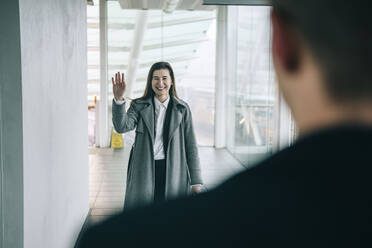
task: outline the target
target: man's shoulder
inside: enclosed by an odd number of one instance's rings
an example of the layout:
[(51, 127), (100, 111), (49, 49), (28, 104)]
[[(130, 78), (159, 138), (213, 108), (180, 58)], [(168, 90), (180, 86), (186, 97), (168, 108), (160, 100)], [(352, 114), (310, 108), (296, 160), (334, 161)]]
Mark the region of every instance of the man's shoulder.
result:
[[(237, 184), (246, 184), (250, 181), (257, 183), (275, 178), (287, 178), (291, 176), (311, 177), (315, 174), (321, 171), (330, 170), (341, 169), (342, 167), (349, 168), (351, 160), (355, 162), (356, 155), (359, 161), (370, 161), (372, 164), (372, 159), (368, 152), (372, 149), (372, 128), (360, 126), (341, 126), (328, 129), (320, 130), (309, 135), (298, 139), (295, 143), (282, 150), (275, 153), (258, 163), (254, 166), (244, 171), (227, 181), (231, 181)], [(360, 167), (364, 167), (364, 170), (370, 170), (361, 163), (353, 163), (354, 168)]]

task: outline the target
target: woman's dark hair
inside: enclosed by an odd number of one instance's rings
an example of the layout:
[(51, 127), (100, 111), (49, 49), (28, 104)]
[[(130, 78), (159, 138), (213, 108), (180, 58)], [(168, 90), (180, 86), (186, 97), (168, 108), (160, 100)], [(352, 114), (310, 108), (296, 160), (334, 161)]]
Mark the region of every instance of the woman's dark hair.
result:
[(137, 99), (143, 99), (147, 98), (152, 97), (154, 96), (154, 92), (152, 88), (152, 80), (154, 71), (163, 69), (167, 69), (168, 70), (173, 84), (171, 86), (169, 92), (170, 96), (177, 98), (178, 98), (177, 92), (176, 89), (175, 78), (173, 70), (171, 66), (168, 62), (158, 62), (154, 64), (153, 64), (150, 69), (148, 74), (146, 86), (143, 96)]

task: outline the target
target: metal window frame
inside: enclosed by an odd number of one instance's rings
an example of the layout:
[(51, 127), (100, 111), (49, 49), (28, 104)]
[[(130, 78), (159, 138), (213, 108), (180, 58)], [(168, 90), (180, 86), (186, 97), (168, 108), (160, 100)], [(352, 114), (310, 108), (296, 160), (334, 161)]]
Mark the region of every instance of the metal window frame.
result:
[(272, 4), (272, 0), (203, 0), (203, 5), (232, 5), (251, 6), (271, 6)]

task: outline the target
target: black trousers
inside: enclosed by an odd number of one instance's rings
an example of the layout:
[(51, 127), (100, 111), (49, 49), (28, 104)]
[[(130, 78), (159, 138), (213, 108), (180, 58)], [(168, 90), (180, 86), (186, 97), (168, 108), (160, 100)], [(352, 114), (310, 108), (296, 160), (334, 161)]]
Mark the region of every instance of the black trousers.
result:
[(156, 203), (160, 203), (165, 201), (165, 192), (166, 172), (166, 160), (164, 159), (160, 160), (155, 160), (155, 189), (154, 202)]

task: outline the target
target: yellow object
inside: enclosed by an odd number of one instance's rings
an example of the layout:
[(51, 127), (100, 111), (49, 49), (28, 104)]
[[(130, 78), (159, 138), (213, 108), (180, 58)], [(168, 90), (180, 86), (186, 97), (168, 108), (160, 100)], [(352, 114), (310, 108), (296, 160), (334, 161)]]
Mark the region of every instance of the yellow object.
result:
[(114, 131), (114, 128), (112, 128), (111, 131), (111, 148), (123, 148), (123, 139), (122, 134), (120, 134)]

